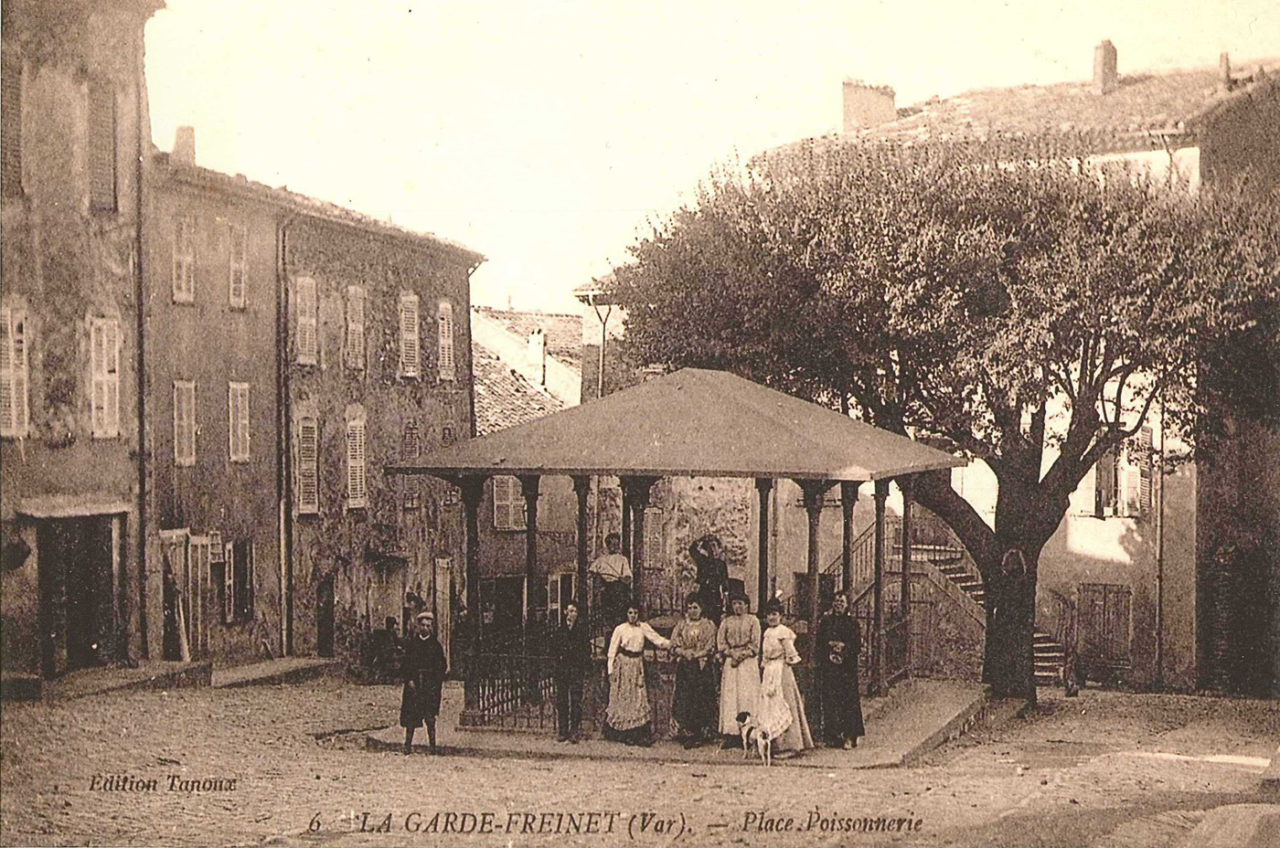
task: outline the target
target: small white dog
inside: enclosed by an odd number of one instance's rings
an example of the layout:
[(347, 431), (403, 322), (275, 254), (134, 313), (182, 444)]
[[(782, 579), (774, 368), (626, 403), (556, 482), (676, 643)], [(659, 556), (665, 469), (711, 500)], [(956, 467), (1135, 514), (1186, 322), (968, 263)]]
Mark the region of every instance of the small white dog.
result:
[(748, 757), (752, 746), (756, 747), (763, 765), (768, 766), (772, 763), (772, 738), (769, 732), (758, 726), (751, 712), (744, 711), (737, 714), (736, 719), (740, 726), (744, 754), (744, 758)]

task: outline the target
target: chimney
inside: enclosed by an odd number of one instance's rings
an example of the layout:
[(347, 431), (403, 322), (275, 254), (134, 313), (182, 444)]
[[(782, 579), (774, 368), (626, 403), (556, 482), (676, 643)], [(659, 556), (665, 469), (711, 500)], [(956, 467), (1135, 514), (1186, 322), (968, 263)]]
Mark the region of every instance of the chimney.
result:
[(1232, 79), (1230, 61), (1228, 52), (1222, 52), (1219, 57), (1220, 87), (1222, 91), (1229, 91), (1232, 87)]
[(546, 387), (546, 349), (545, 336), (541, 328), (536, 328), (530, 332), (528, 340), (528, 359), (538, 377), (537, 384)]
[(174, 163), (190, 166), (196, 166), (194, 128), (190, 126), (179, 126), (176, 131), (174, 144), (169, 160)]
[(890, 86), (872, 86), (857, 80), (845, 79), (842, 87), (843, 105), (843, 120), (842, 133), (849, 134), (894, 120), (898, 117), (895, 105), (895, 92)]
[(1106, 95), (1116, 90), (1118, 86), (1117, 59), (1117, 50), (1109, 40), (1104, 40), (1095, 48), (1092, 90), (1095, 95)]

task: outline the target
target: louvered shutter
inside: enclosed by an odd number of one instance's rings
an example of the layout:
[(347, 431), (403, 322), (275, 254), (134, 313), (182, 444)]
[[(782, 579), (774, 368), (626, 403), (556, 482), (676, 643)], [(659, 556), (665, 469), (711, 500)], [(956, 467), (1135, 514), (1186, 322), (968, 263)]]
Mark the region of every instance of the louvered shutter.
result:
[(347, 426), (348, 508), (359, 508), (367, 506), (365, 440), (365, 420), (352, 420)]
[(439, 304), (438, 311), (438, 357), (439, 379), (445, 381), (454, 381), (456, 374), (454, 347), (453, 312), (451, 303), (444, 301)]
[(9, 437), (22, 438), (27, 435), (29, 423), (29, 393), (28, 346), (25, 311), (19, 309), (3, 308), (0, 312), (0, 333), (4, 334), (0, 341), (0, 435)]
[(308, 417), (300, 420), (298, 435), (298, 509), (300, 513), (318, 513), (318, 424), (316, 419)]
[(347, 293), (346, 358), (348, 367), (357, 370), (363, 370), (365, 365), (365, 289), (360, 286), (349, 286)]
[(175, 381), (173, 386), (174, 398), (174, 464), (183, 468), (195, 465), (195, 383), (188, 381)]
[(230, 229), (229, 290), (229, 306), (236, 308), (243, 308), (246, 304), (247, 266), (247, 227), (233, 224)]
[(105, 80), (91, 80), (88, 87), (90, 196), (90, 207), (96, 211), (113, 211), (117, 210), (116, 185), (116, 98), (114, 89)]
[(96, 438), (110, 438), (119, 436), (119, 323), (116, 319), (104, 318), (90, 319), (91, 373), (92, 377), (91, 398), (91, 423), (92, 435)]
[(172, 272), (173, 302), (188, 303), (194, 302), (195, 258), (195, 219), (189, 216), (178, 216), (174, 221)]
[(296, 282), (296, 330), (297, 338), (296, 361), (300, 364), (316, 364), (318, 353), (317, 322), (317, 293), (315, 280), (308, 278), (299, 278)]
[(1153, 432), (1151, 427), (1143, 426), (1139, 434), (1138, 456), (1139, 490), (1138, 496), (1139, 508), (1139, 514), (1144, 517), (1149, 517), (1153, 511), (1154, 492), (1153, 473)]
[(249, 421), (249, 385), (245, 383), (229, 383), (229, 451), (231, 461), (241, 462), (250, 460)]
[(403, 377), (418, 377), (420, 373), (420, 343), (419, 300), (416, 294), (406, 293), (401, 295), (399, 311), (400, 329), (400, 342), (399, 375)]

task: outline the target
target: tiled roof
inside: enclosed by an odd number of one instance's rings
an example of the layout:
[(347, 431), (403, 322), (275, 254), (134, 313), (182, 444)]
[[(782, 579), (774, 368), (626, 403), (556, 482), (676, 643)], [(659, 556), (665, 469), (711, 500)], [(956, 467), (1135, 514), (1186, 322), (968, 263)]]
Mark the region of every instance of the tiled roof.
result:
[(474, 401), (477, 435), (483, 436), (517, 424), (525, 423), (565, 408), (563, 403), (532, 384), (479, 344), (472, 344)]
[(899, 110), (899, 119), (862, 131), (865, 137), (900, 140), (986, 137), (994, 134), (1027, 135), (1051, 132), (1110, 135), (1116, 137), (1137, 136), (1156, 131), (1177, 132), (1193, 127), (1198, 118), (1258, 84), (1275, 84), (1275, 74), (1280, 71), (1280, 57), (1241, 63), (1243, 70), (1234, 74), (1230, 92), (1222, 89), (1218, 67), (1120, 75), (1117, 89), (1105, 95), (1094, 94), (1090, 81), (976, 90), (945, 99), (934, 99)]
[(527, 312), (497, 309), (492, 307), (476, 306), (475, 310), (500, 323), (514, 336), (526, 340), (534, 329), (541, 328), (545, 336), (547, 353), (561, 362), (575, 368), (580, 368), (582, 341), (582, 319), (580, 315), (557, 313)]
[(368, 215), (292, 191), (285, 187), (274, 187), (250, 180), (239, 174), (233, 176), (197, 165), (189, 165), (174, 161), (166, 151), (153, 151), (152, 158), (155, 165), (166, 170), (173, 178), (188, 184), (206, 188), (218, 189), (235, 194), (252, 197), (305, 214), (362, 228), (396, 238), (413, 240), (433, 245), (460, 255), (473, 265), (483, 262), (486, 257), (458, 242), (430, 233), (417, 232)]

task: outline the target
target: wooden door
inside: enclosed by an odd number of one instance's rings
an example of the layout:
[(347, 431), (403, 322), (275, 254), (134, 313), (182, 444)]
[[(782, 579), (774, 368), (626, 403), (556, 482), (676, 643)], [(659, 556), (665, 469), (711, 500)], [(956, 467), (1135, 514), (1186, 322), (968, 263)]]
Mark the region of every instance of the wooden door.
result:
[(1078, 660), (1089, 677), (1097, 680), (1112, 677), (1129, 668), (1131, 660), (1131, 589), (1127, 586), (1117, 584), (1085, 583), (1080, 585), (1079, 608), (1079, 628), (1080, 650)]

